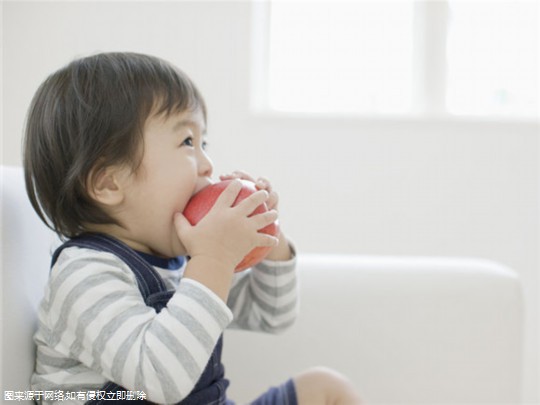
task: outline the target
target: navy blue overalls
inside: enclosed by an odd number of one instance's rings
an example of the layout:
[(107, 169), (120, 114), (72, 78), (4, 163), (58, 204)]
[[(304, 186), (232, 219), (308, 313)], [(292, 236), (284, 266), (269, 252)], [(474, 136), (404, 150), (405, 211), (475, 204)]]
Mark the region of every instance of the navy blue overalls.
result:
[[(167, 291), (165, 284), (155, 269), (133, 250), (117, 239), (101, 234), (83, 234), (64, 243), (53, 254), (51, 268), (56, 261), (61, 251), (66, 247), (75, 246), (113, 253), (127, 264), (135, 275), (138, 283), (139, 289), (147, 306), (151, 306), (158, 312), (165, 307), (175, 291)], [(224, 368), (221, 362), (221, 357), (223, 341), (222, 335), (216, 345), (205, 369), (190, 395), (177, 404), (182, 405), (224, 405), (233, 403), (226, 399), (226, 390), (229, 383), (224, 377)], [(114, 399), (98, 399), (87, 402), (86, 405), (95, 405), (110, 401), (116, 404), (152, 404), (148, 400), (118, 400), (117, 392), (126, 390), (122, 387), (112, 382), (107, 382), (100, 391), (109, 392)]]

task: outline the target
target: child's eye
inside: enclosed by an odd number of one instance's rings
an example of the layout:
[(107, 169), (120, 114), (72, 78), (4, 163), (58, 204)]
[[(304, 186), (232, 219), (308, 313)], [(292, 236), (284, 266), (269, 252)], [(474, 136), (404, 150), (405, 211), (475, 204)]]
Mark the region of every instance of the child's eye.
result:
[(202, 149), (206, 151), (208, 148), (208, 143), (207, 141), (203, 141), (202, 144)]
[(190, 136), (190, 137), (185, 138), (181, 145), (182, 146), (186, 146), (193, 147), (193, 137)]

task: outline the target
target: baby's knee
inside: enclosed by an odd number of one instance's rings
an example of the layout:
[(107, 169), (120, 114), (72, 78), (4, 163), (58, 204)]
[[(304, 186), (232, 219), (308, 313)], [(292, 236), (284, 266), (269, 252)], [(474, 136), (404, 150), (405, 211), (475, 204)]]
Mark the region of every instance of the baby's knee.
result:
[(324, 367), (313, 367), (297, 375), (294, 379), (299, 405), (307, 404), (312, 405), (318, 404), (323, 405), (337, 404), (342, 405), (357, 405), (362, 403), (358, 394), (355, 388), (350, 380), (340, 373), (332, 369)]
[(308, 381), (312, 383), (319, 383), (325, 385), (341, 385), (349, 382), (349, 380), (342, 374), (328, 367), (319, 366), (317, 367), (313, 367), (306, 370), (298, 375), (298, 378)]

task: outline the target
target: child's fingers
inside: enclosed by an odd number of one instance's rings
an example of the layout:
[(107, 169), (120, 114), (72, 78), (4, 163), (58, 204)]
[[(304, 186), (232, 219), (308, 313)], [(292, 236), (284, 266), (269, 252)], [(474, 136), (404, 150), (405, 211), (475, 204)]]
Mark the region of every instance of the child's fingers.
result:
[(251, 219), (253, 222), (257, 230), (259, 230), (271, 224), (277, 220), (278, 218), (278, 212), (274, 210), (272, 210), (253, 216)]
[(230, 180), (234, 179), (235, 177), (231, 174), (227, 174), (223, 175), (220, 175), (219, 178), (221, 181)]
[(271, 183), (268, 179), (264, 177), (260, 177), (256, 180), (246, 172), (240, 170), (236, 170), (230, 174), (227, 174), (219, 176), (220, 180), (224, 181), (227, 180), (237, 179), (246, 180), (253, 182), (257, 190), (265, 190), (271, 194), (270, 200), (270, 204), (274, 207), (277, 203), (277, 194), (276, 197), (276, 202), (272, 196), (273, 192)]
[(217, 208), (221, 207), (223, 208), (227, 208), (232, 206), (241, 190), (242, 186), (242, 182), (234, 180), (230, 183), (216, 200), (214, 207)]
[(266, 203), (269, 210), (277, 208), (279, 198), (277, 192), (273, 191), (272, 186), (269, 180), (264, 177), (260, 177), (255, 184), (256, 189), (261, 190), (265, 190), (269, 193), (269, 197)]
[(261, 177), (257, 179), (257, 180), (255, 183), (256, 188), (260, 190), (262, 189), (266, 190), (270, 193), (272, 191), (272, 187), (270, 182), (267, 178)]
[(279, 200), (279, 197), (277, 193), (273, 191), (269, 192), (269, 197), (266, 203), (269, 210), (276, 209), (277, 209), (278, 204)]
[(247, 173), (243, 171), (239, 170), (235, 170), (237, 171), (234, 171), (230, 174), (221, 175), (219, 179), (223, 181), (225, 180), (238, 179), (251, 181), (251, 182), (255, 183), (255, 182), (254, 178)]
[(279, 242), (279, 238), (263, 233), (258, 233), (256, 239), (256, 245), (262, 247), (272, 247), (277, 246)]
[(248, 197), (241, 201), (235, 208), (243, 214), (247, 216), (251, 215), (256, 208), (267, 201), (269, 195), (267, 191), (263, 190), (259, 190), (252, 194)]

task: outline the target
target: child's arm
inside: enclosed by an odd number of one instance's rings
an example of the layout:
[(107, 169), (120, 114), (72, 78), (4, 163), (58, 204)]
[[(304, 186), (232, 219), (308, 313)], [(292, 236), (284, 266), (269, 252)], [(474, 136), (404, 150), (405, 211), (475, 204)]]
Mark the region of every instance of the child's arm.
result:
[[(73, 378), (83, 371), (99, 388), (105, 381), (112, 381), (132, 391), (144, 391), (150, 401), (160, 403), (176, 403), (186, 397), (196, 384), (220, 335), (232, 319), (232, 314), (220, 298), (202, 284), (193, 280), (182, 280), (167, 306), (159, 313), (144, 303), (133, 273), (120, 259), (108, 253), (76, 248), (68, 248), (63, 251), (52, 273), (46, 298), (47, 312), (40, 314), (41, 334), (35, 337), (38, 344), (38, 363), (41, 376), (36, 379), (46, 385), (49, 378), (55, 386), (65, 384), (66, 391), (73, 387)], [(69, 358), (63, 369), (50, 371)], [(84, 372), (85, 366), (93, 371)], [(100, 374), (103, 381), (96, 380)]]
[[(296, 265), (295, 253), (290, 243), (282, 232), (280, 232), (278, 245), (273, 248), (267, 256), (265, 260), (249, 270), (236, 274), (233, 286), (230, 292), (228, 303), (235, 317), (230, 327), (275, 333), (279, 333), (289, 327), (294, 321), (297, 315), (297, 278), (295, 269)], [(270, 195), (266, 203), (270, 210), (277, 210), (279, 198), (268, 180), (261, 178), (256, 181), (245, 172), (237, 171), (230, 175), (220, 176), (221, 180), (237, 178), (253, 181), (258, 189), (266, 190)]]
[(265, 260), (247, 271), (237, 273), (229, 297), (228, 304), (235, 318), (230, 326), (236, 328), (261, 331), (269, 333), (278, 333), (283, 331), (293, 324), (296, 318), (298, 310), (297, 305), (298, 300), (297, 293), (297, 286), (296, 261), (293, 251), (291, 260), (283, 261), (277, 261)]

